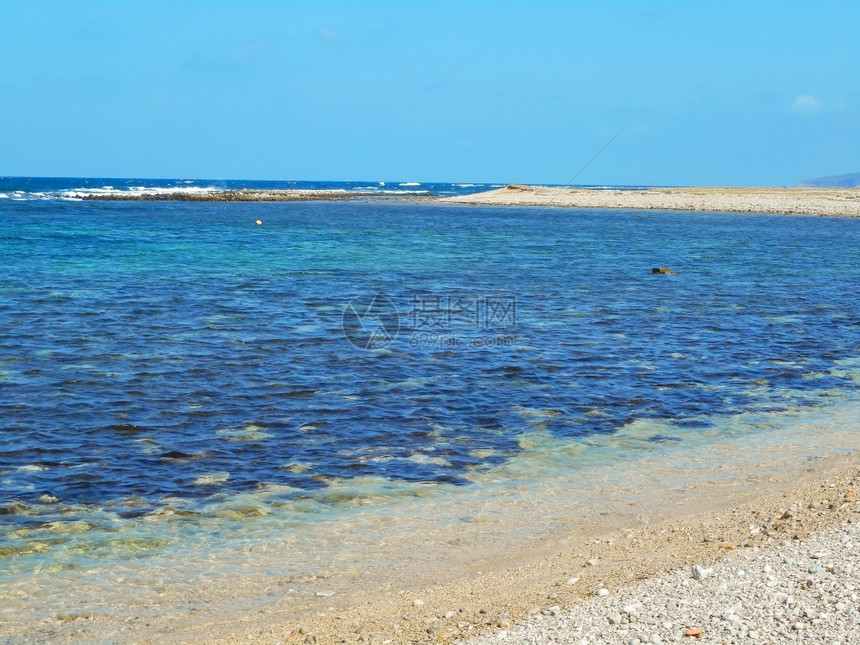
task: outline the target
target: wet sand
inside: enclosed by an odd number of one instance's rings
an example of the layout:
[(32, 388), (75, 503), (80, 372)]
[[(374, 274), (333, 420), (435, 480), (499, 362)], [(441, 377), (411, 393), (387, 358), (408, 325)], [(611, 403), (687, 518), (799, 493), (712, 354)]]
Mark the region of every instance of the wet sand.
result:
[(860, 217), (860, 188), (743, 188), (721, 187), (671, 188), (654, 188), (643, 190), (608, 190), (510, 185), (500, 189), (467, 195), (444, 198), (443, 202), (475, 205), (512, 206), (540, 206), (574, 208), (647, 209), (750, 213), (795, 214), (849, 217)]

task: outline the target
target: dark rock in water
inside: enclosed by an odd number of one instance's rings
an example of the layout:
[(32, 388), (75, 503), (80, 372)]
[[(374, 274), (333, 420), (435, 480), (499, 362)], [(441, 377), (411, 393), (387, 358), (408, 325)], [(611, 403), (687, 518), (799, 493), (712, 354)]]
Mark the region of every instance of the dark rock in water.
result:
[(656, 267), (652, 269), (652, 274), (663, 275), (677, 275), (667, 267)]
[(176, 450), (172, 450), (161, 454), (159, 456), (164, 459), (179, 460), (188, 460), (193, 459), (195, 455), (186, 453)]

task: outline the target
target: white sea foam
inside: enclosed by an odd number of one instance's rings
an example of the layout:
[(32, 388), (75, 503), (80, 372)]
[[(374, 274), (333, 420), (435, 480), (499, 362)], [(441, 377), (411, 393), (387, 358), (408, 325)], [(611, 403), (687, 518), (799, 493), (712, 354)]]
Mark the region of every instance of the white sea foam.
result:
[[(192, 186), (188, 185), (170, 186), (146, 186), (140, 185), (120, 188), (110, 185), (99, 187), (77, 187), (65, 190), (49, 191), (35, 191), (31, 192), (18, 190), (0, 194), (0, 199), (5, 199), (21, 201), (58, 199), (75, 201), (90, 198), (109, 197), (154, 197), (168, 195), (211, 195), (230, 190), (238, 190), (215, 186)], [(352, 195), (364, 193), (402, 195), (425, 195), (431, 192), (427, 190), (382, 189), (386, 182), (379, 182), (379, 186), (372, 185), (349, 188), (301, 188), (285, 190), (281, 189), (245, 189), (254, 192), (264, 192), (268, 191), (292, 194), (296, 196), (321, 197), (328, 195)], [(420, 186), (415, 182), (406, 182), (399, 186)], [(182, 183), (188, 184), (190, 180)]]
[(105, 186), (101, 188), (76, 188), (56, 193), (57, 197), (69, 199), (80, 199), (90, 195), (107, 196), (132, 194), (136, 196), (153, 195), (153, 196), (179, 193), (184, 194), (209, 194), (223, 192), (223, 188), (212, 186), (201, 187), (195, 186), (132, 186), (126, 189), (118, 189), (111, 186)]
[(398, 185), (400, 186), (417, 186), (421, 185), (420, 182), (403, 182)]
[(128, 188), (117, 188), (111, 185), (106, 185), (100, 188), (81, 187), (49, 193), (24, 193), (24, 199), (48, 199), (55, 198), (67, 200), (78, 200), (93, 196), (121, 196), (125, 195), (144, 196), (152, 196), (174, 194), (211, 194), (224, 191), (223, 188), (212, 186), (201, 187), (193, 186), (132, 186)]
[(299, 195), (306, 195), (349, 194), (354, 193), (358, 190), (363, 190), (361, 189), (339, 189), (291, 189), (277, 192), (281, 192)]
[(8, 198), (17, 201), (21, 201), (45, 199), (49, 199), (53, 197), (51, 194), (42, 192), (30, 192), (17, 190), (8, 195)]

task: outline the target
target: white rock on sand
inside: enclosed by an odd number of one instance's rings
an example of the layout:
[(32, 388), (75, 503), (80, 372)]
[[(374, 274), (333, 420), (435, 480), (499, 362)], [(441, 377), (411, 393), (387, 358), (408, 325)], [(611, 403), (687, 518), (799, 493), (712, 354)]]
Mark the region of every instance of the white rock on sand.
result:
[[(860, 483), (856, 455), (832, 456), (829, 468), (793, 478), (794, 485), (754, 497), (752, 501), (690, 516), (668, 518), (635, 528), (590, 535), (563, 548), (559, 541), (548, 554), (522, 561), (522, 566), (472, 575), (465, 571), (448, 582), (406, 592), (373, 593), (358, 602), (334, 605), (312, 616), (273, 616), (274, 621), (224, 633), (231, 626), (208, 623), (206, 632), (182, 633), (183, 642), (269, 645), (286, 642), (406, 644), (450, 642), (472, 645), (511, 644), (746, 643), (860, 643), (860, 501), (857, 493)], [(696, 564), (704, 575), (698, 581), (692, 572)]]
[(535, 615), (505, 631), (469, 640), (467, 645), (489, 645), (501, 642), (539, 644), (574, 643), (578, 644), (617, 643), (622, 644), (699, 642), (714, 643), (860, 643), (860, 530), (858, 524), (846, 522), (841, 528), (819, 534), (806, 540), (785, 540), (776, 546), (761, 549), (757, 547), (735, 551), (716, 564), (708, 575), (698, 581), (688, 569), (679, 569), (667, 574), (603, 596), (598, 594), (556, 617)]

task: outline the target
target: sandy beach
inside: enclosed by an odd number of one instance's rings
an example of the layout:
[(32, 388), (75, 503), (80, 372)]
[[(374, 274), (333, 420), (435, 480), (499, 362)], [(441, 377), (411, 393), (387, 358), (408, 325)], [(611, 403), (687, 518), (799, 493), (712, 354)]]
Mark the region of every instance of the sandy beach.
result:
[[(509, 642), (582, 643), (582, 623), (564, 617), (569, 610), (584, 612), (606, 630), (593, 642), (628, 643), (630, 624), (614, 625), (606, 618), (620, 611), (609, 600), (643, 584), (660, 584), (663, 579), (688, 578), (694, 565), (708, 570), (731, 562), (807, 549), (807, 541), (860, 523), (860, 469), (851, 422), (853, 406), (834, 415), (817, 414), (788, 428), (711, 444), (706, 451), (679, 445), (659, 456), (619, 466), (618, 481), (595, 482), (586, 476), (573, 487), (559, 480), (527, 497), (528, 508), (505, 499), (482, 501), (479, 517), (434, 528), (430, 518), (402, 518), (402, 523), (426, 528), (401, 537), (393, 524), (370, 536), (373, 549), (385, 554), (382, 567), (369, 566), (346, 577), (330, 570), (308, 580), (290, 580), (256, 590), (283, 597), (279, 603), (261, 606), (258, 612), (216, 610), (215, 597), (198, 605), (200, 611), (165, 623), (131, 627), (137, 642), (237, 643), (412, 643), (467, 642), (478, 637)], [(677, 617), (662, 642), (684, 641), (686, 629), (705, 628), (703, 642), (722, 643), (711, 625), (681, 623)], [(654, 602), (690, 598), (690, 589), (676, 587), (652, 595)], [(575, 495), (589, 495), (594, 503), (576, 516), (565, 514)], [(226, 602), (254, 592), (249, 587), (212, 590)], [(522, 537), (523, 522), (546, 522), (551, 528)], [(535, 620), (552, 639), (531, 638)], [(449, 513), (473, 514), (476, 510), (467, 501)], [(839, 560), (838, 549), (828, 548), (828, 563)], [(791, 593), (803, 596), (805, 576)], [(428, 506), (427, 514), (442, 513), (443, 506)], [(551, 621), (562, 621), (557, 631), (551, 631)], [(841, 533), (831, 546), (840, 547)], [(760, 572), (764, 586), (768, 575)]]
[(853, 188), (840, 189), (828, 188), (736, 188), (728, 187), (654, 188), (643, 190), (609, 190), (509, 185), (500, 189), (468, 195), (445, 198), (444, 202), (477, 205), (512, 206), (541, 206), (571, 208), (648, 209), (751, 213), (794, 214), (851, 217), (860, 217), (860, 190)]
[[(569, 609), (585, 605), (592, 621), (606, 626), (597, 642), (627, 643), (605, 618), (620, 610), (602, 598), (680, 570), (686, 579), (694, 565), (708, 570), (727, 558), (746, 559), (788, 547), (802, 550), (806, 542), (831, 531), (860, 523), (860, 468), (856, 456), (833, 456), (797, 478), (763, 481), (754, 494), (737, 495), (730, 490), (707, 511), (686, 513), (669, 495), (666, 501), (672, 511), (649, 522), (617, 529), (568, 534), (521, 545), (522, 551), (499, 569), (500, 561), (490, 558), (463, 569), (460, 578), (443, 584), (367, 594), (363, 598), (353, 597), (344, 605), (335, 598), (327, 599), (315, 614), (292, 618), (260, 615), (256, 623), (242, 622), (199, 625), (193, 630), (181, 630), (181, 642), (233, 643), (413, 643), (466, 642), (480, 635), (491, 636), (486, 642), (534, 642), (515, 631), (518, 622), (551, 621)], [(703, 628), (701, 624), (677, 624), (668, 630), (681, 642), (687, 629)], [(688, 593), (678, 589), (661, 600), (676, 598), (680, 603)], [(703, 642), (723, 642), (705, 627)], [(544, 642), (584, 642), (557, 638), (558, 632)], [(829, 550), (827, 558), (838, 560), (839, 554)], [(804, 595), (799, 582), (793, 595)]]

